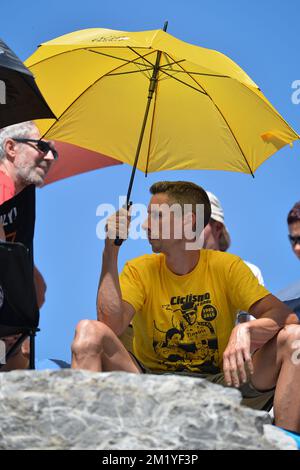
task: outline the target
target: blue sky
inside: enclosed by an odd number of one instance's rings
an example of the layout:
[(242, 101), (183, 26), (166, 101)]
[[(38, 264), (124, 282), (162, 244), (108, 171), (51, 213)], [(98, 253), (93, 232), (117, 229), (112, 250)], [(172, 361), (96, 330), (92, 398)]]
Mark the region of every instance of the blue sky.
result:
[[(40, 43), (75, 30), (98, 27), (132, 31), (162, 28), (165, 20), (169, 21), (168, 32), (187, 42), (221, 51), (237, 62), (260, 87), (266, 96), (296, 131), (300, 133), (300, 106), (292, 103), (292, 82), (300, 80), (299, 61), (299, 20), (297, 0), (255, 0), (242, 2), (234, 0), (208, 2), (200, 0), (154, 0), (147, 2), (134, 0), (107, 2), (92, 0), (77, 3), (69, 0), (52, 0), (47, 2), (15, 0), (11, 2), (1, 2), (1, 18), (0, 37), (24, 60), (33, 53)], [(36, 264), (43, 273), (48, 286), (46, 303), (41, 311), (41, 331), (37, 340), (37, 358), (50, 357), (70, 360), (70, 346), (76, 324), (81, 318), (96, 318), (95, 300), (104, 243), (96, 238), (96, 226), (100, 219), (96, 215), (97, 206), (104, 202), (117, 205), (119, 194), (126, 194), (131, 167), (121, 165), (78, 176), (56, 183), (38, 191), (35, 248)], [(230, 251), (256, 264), (261, 268), (267, 287), (274, 293), (293, 282), (299, 280), (300, 264), (292, 252), (287, 237), (286, 216), (293, 204), (300, 199), (299, 177), (300, 165), (300, 145), (298, 141), (291, 150), (288, 146), (273, 156), (258, 169), (254, 179), (247, 174), (207, 171), (163, 172), (150, 175), (146, 178), (138, 171), (132, 197), (134, 201), (148, 203), (148, 187), (155, 181), (165, 179), (184, 179), (194, 181), (217, 195), (224, 206), (226, 224), (233, 240)], [(126, 260), (150, 251), (147, 240), (129, 241), (121, 249), (120, 270)]]

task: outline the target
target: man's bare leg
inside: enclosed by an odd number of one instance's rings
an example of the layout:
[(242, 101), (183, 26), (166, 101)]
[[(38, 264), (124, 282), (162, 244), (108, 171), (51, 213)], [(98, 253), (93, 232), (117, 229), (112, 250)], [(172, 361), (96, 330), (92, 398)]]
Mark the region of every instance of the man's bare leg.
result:
[(300, 350), (299, 346), (300, 334), (300, 325), (289, 325), (280, 331), (279, 334), (253, 355), (254, 373), (250, 380), (257, 390), (268, 390), (276, 386), (274, 401), (274, 416), (276, 425), (295, 432), (300, 432)]
[(77, 326), (74, 340), (72, 346), (72, 363), (71, 367), (74, 369), (84, 369), (92, 371), (104, 372), (111, 371), (123, 371), (135, 373), (142, 373), (141, 369), (128, 352), (122, 343), (112, 330), (102, 322), (91, 320), (82, 320)]
[[(14, 370), (21, 370), (29, 368), (29, 355), (26, 350), (25, 345), (28, 339), (26, 339), (13, 354), (8, 358), (6, 363), (0, 368), (0, 372), (6, 372)], [(5, 346), (6, 353), (10, 351), (21, 335), (19, 333), (18, 335), (14, 335), (2, 338), (1, 340)], [(2, 358), (5, 359), (7, 358)]]
[(20, 351), (8, 359), (7, 363), (1, 367), (0, 372), (6, 372), (16, 370), (27, 370), (29, 367), (29, 361), (28, 357), (24, 356), (24, 355), (21, 350)]

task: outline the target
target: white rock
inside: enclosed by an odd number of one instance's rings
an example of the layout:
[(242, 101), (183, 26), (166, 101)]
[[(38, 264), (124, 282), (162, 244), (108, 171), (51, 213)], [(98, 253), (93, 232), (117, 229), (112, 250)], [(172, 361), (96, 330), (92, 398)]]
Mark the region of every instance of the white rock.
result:
[(271, 419), (267, 413), (256, 411), (240, 406), (241, 396), (237, 390), (222, 387), (200, 379), (171, 375), (137, 375), (118, 372), (102, 374), (68, 370), (59, 371), (18, 371), (0, 374), (0, 449), (103, 449), (107, 450), (142, 449), (150, 450), (159, 449), (175, 450), (230, 449), (291, 449), (291, 442), (287, 439), (276, 437), (265, 424), (271, 423)]

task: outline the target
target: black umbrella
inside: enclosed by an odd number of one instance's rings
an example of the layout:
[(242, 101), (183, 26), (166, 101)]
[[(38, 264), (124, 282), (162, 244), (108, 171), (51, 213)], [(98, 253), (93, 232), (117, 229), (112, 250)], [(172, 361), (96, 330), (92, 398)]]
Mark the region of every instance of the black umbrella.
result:
[(0, 40), (0, 128), (17, 123), (34, 119), (47, 118), (56, 118), (43, 97), (36, 84), (32, 73), (26, 68), (22, 62), (2, 40)]

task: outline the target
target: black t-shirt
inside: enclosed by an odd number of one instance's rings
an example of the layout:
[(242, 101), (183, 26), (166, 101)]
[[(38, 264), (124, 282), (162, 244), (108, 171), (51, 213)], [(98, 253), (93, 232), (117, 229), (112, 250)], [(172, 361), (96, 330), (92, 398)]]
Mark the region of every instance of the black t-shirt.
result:
[[(0, 298), (0, 336), (5, 336), (20, 333), (29, 328), (37, 327), (39, 320), (39, 314), (32, 282), (30, 278), (33, 274), (33, 243), (35, 220), (35, 185), (30, 185), (15, 196), (1, 204), (0, 209), (0, 222), (2, 223), (6, 237), (6, 241), (11, 242), (20, 242), (28, 248), (31, 262), (31, 267), (18, 256), (14, 263), (20, 268), (15, 271), (12, 268), (13, 265), (9, 262), (6, 269), (0, 273), (3, 277), (3, 283), (0, 287), (2, 294), (2, 301)], [(7, 252), (5, 258), (5, 251), (1, 257), (7, 262), (11, 254)]]
[(2, 223), (6, 237), (6, 241), (23, 243), (29, 250), (33, 265), (33, 244), (35, 220), (35, 185), (30, 185), (12, 198), (3, 203), (0, 207), (0, 222)]

